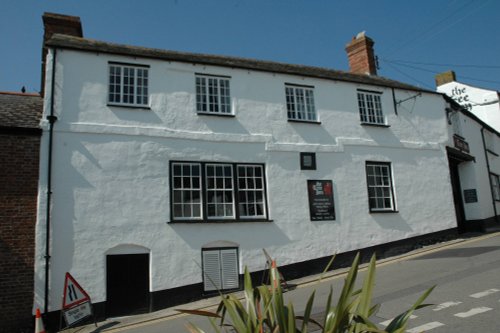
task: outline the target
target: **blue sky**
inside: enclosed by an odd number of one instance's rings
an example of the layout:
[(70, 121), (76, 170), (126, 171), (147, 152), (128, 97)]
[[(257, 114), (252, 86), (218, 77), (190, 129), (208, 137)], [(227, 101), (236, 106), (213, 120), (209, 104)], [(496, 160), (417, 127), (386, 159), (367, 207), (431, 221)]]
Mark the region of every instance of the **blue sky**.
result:
[(500, 90), (500, 1), (496, 0), (391, 0), (364, 1), (358, 0), (167, 0), (160, 1), (146, 0), (139, 1), (125, 0), (0, 0), (0, 44), (2, 48), (0, 67), (0, 91), (19, 91), (23, 85), (30, 92), (40, 91), (40, 64), (43, 29), (41, 17), (45, 11), (80, 16), (85, 37), (105, 41), (172, 50), (243, 57), (323, 67), (341, 70), (349, 70), (344, 46), (359, 32), (363, 31), (375, 41), (375, 51), (379, 59), (379, 75), (429, 89), (434, 89), (434, 74), (448, 70), (455, 70), (459, 81), (481, 87)]

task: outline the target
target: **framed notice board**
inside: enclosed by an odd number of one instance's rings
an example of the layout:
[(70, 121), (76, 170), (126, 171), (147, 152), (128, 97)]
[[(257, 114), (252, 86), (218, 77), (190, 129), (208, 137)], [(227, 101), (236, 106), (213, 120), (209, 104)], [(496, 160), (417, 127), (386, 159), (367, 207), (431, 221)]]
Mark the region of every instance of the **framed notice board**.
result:
[(331, 180), (307, 180), (310, 213), (310, 217), (311, 221), (318, 221), (335, 220), (334, 196), (333, 195), (333, 184)]

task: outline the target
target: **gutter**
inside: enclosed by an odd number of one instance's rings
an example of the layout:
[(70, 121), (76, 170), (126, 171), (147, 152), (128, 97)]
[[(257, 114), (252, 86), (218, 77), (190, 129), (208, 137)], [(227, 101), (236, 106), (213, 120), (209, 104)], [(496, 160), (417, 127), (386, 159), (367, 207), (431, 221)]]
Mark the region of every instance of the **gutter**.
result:
[(53, 138), (54, 124), (57, 120), (57, 118), (54, 114), (54, 96), (56, 64), (57, 49), (53, 48), (54, 52), (52, 60), (51, 96), (50, 99), (50, 113), (47, 117), (49, 124), (48, 162), (47, 177), (47, 189), (46, 218), (46, 237), (45, 262), (45, 279), (44, 302), (44, 314), (48, 313), (49, 299), (49, 286), (50, 258), (51, 260), (50, 251), (50, 233), (52, 188), (52, 178), (51, 176), (52, 172)]

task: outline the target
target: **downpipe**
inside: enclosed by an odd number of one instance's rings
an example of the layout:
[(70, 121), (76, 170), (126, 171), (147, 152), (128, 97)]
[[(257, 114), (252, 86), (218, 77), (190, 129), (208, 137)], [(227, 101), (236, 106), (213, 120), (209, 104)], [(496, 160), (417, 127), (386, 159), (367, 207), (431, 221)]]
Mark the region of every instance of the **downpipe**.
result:
[(51, 92), (50, 103), (50, 113), (47, 117), (49, 124), (48, 160), (47, 177), (47, 187), (46, 194), (47, 192), (46, 215), (46, 235), (45, 264), (45, 279), (44, 302), (44, 313), (48, 314), (49, 298), (50, 258), (51, 260), (50, 251), (51, 211), (52, 189), (52, 166), (53, 144), (54, 123), (58, 120), (54, 113), (55, 80), (57, 49), (54, 48), (52, 62)]

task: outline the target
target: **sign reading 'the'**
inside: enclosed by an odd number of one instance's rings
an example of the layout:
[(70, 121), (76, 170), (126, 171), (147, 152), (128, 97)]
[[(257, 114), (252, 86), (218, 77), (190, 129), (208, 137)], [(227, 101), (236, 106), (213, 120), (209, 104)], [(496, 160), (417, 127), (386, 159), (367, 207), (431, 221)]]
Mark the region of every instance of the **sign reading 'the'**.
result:
[(310, 213), (310, 217), (312, 221), (316, 221), (335, 220), (334, 198), (333, 195), (333, 185), (331, 180), (308, 180), (308, 190)]

